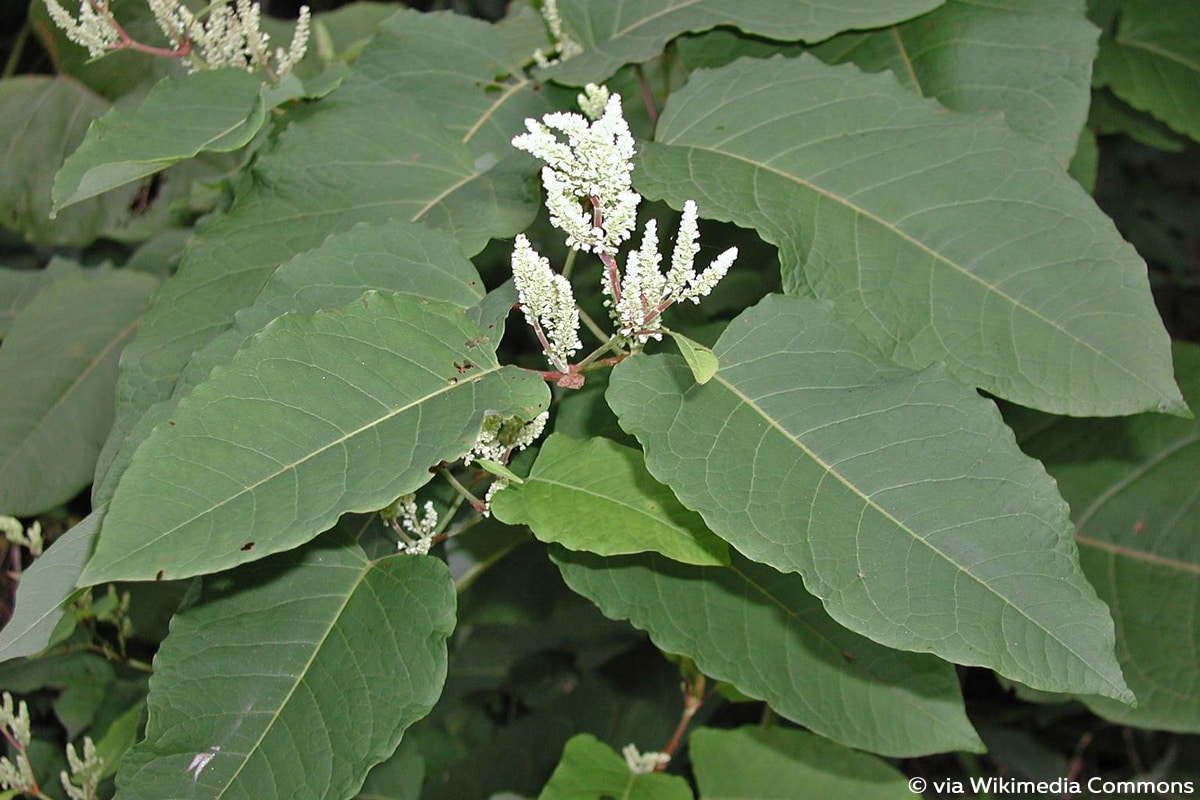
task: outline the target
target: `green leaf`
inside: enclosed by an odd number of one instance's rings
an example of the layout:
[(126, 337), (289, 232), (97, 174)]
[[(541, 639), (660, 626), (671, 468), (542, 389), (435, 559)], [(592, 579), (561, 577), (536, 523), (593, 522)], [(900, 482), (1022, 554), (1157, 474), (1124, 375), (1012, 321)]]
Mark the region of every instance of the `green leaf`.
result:
[(698, 384), (705, 384), (716, 374), (720, 364), (710, 349), (674, 331), (667, 331), (674, 341)]
[[(1072, 508), (1083, 571), (1112, 610), (1117, 632), (1116, 654), (1138, 703), (1135, 709), (1101, 698), (1082, 698), (1097, 713), (1122, 725), (1200, 733), (1200, 677), (1196, 672), (1200, 649), (1193, 632), (1200, 615), (1200, 532), (1195, 475), (1200, 471), (1200, 422), (1148, 415), (1118, 420), (1065, 420), (1017, 410), (1011, 416), (1025, 450), (1044, 461)], [(1186, 398), (1193, 403), (1200, 402), (1200, 347), (1180, 343), (1175, 349), (1176, 367)]]
[(34, 300), (42, 289), (63, 277), (78, 272), (80, 268), (77, 263), (60, 257), (53, 257), (48, 265), (42, 269), (18, 269), (0, 268), (0, 340), (4, 337), (24, 307)]
[(40, 652), (50, 644), (53, 632), (65, 613), (65, 607), (76, 591), (76, 584), (91, 551), (91, 545), (104, 510), (97, 509), (58, 538), (22, 573), (15, 599), (15, 611), (0, 633), (0, 661), (33, 655)]
[(132, 190), (93, 200), (53, 220), (49, 218), (53, 178), (66, 156), (79, 145), (91, 120), (108, 110), (109, 104), (77, 82), (64, 77), (23, 76), (0, 81), (0, 152), (4, 153), (5, 168), (0, 171), (0, 225), (20, 233), (28, 241), (54, 245), (86, 246), (101, 233), (119, 227), (129, 217), (127, 209), (133, 194)]
[(476, 458), (473, 463), (477, 464), (486, 471), (492, 475), (509, 481), (514, 485), (520, 485), (524, 483), (524, 479), (502, 464), (498, 462), (482, 458)]
[(425, 777), (425, 761), (417, 747), (413, 745), (411, 739), (406, 739), (393, 756), (370, 771), (356, 800), (420, 800), (422, 787)]
[(816, 46), (811, 52), (830, 64), (851, 61), (869, 73), (889, 69), (901, 83), (922, 96), (936, 98), (951, 110), (984, 113), (1002, 113), (1008, 126), (1050, 150), (1060, 166), (1069, 163), (1088, 113), (1091, 91), (1091, 67), (1097, 51), (1098, 29), (1087, 20), (1082, 3), (1071, 0), (1010, 0), (991, 6), (960, 0), (952, 0), (926, 16), (883, 30), (847, 33)]
[(1021, 453), (992, 403), (934, 367), (915, 373), (886, 361), (827, 307), (801, 298), (770, 296), (731, 323), (715, 348), (722, 371), (705, 386), (696, 386), (679, 360), (663, 356), (628, 359), (614, 369), (608, 397), (623, 426), (642, 441), (650, 474), (669, 485), (684, 504), (702, 514), (709, 528), (750, 558), (802, 576), (836, 621), (884, 645), (937, 655), (957, 663), (985, 666), (1039, 689), (1132, 699), (1113, 656), (1114, 636), (1108, 612), (1080, 571), (1067, 508), (1040, 464)]
[(1194, 34), (1200, 26), (1200, 7), (1190, 0), (1122, 0), (1115, 30), (1111, 36), (1102, 37), (1095, 78), (1098, 85), (1109, 87), (1120, 98), (1135, 108), (1148, 112), (1174, 130), (1200, 141), (1200, 42)]
[(1112, 415), (1155, 409), (1180, 413), (1185, 407), (1172, 379), (1167, 337), (1149, 293), (1144, 264), (1089, 197), (1046, 152), (994, 120), (951, 114), (935, 102), (914, 97), (889, 75), (864, 75), (851, 65), (829, 67), (806, 55), (796, 59), (742, 60), (720, 70), (696, 73), (665, 107), (655, 142), (643, 145), (635, 182), (641, 192), (677, 205), (695, 197), (703, 214), (752, 227), (779, 248), (786, 290), (830, 300), (879, 349), (904, 366), (919, 368), (941, 361), (955, 377), (1016, 402), (1063, 414)]
[(1179, 136), (1148, 114), (1136, 110), (1120, 100), (1107, 90), (1094, 91), (1092, 104), (1089, 111), (1089, 126), (1100, 136), (1119, 134), (1126, 135), (1138, 142), (1153, 148), (1170, 152), (1181, 152), (1187, 147), (1187, 140)]
[(818, 42), (844, 30), (881, 27), (922, 14), (941, 5), (946, 0), (845, 0), (835, 5), (811, 0), (744, 0), (734, 4), (719, 0), (642, 0), (636, 3), (591, 2), (584, 0), (561, 0), (559, 6), (566, 32), (585, 48), (583, 52), (565, 61), (547, 73), (553, 80), (573, 85), (604, 81), (626, 63), (641, 63), (658, 55), (669, 41), (685, 33), (707, 30), (717, 26), (732, 26), (749, 33), (773, 39)]
[(508, 236), (526, 228), (536, 212), (537, 198), (529, 182), (535, 170), (531, 159), (513, 160), (508, 139), (521, 128), (519, 120), (548, 110), (547, 92), (522, 77), (498, 78), (499, 74), (519, 75), (499, 37), (484, 23), (461, 16), (401, 11), (381, 25), (376, 36), (357, 61), (354, 74), (326, 98), (283, 115), (277, 135), (262, 148), (228, 212), (199, 227), (176, 276), (165, 283), (123, 361), (114, 438), (123, 440), (143, 412), (169, 395), (188, 358), (229, 326), (235, 312), (252, 303), (278, 265), (358, 223), (400, 219), (423, 222), (455, 234), (464, 252), (475, 253), (493, 236)]
[[(373, 563), (354, 545), (329, 536), (301, 550), (206, 580), (202, 602), (176, 616), (156, 658), (151, 682), (146, 737), (126, 757), (117, 776), (121, 797), (200, 797), (221, 798), (353, 797), (369, 768), (393, 754), (406, 728), (429, 712), (440, 694), (446, 673), (446, 640), (454, 626), (455, 594), (445, 565), (434, 558), (397, 555)], [(213, 756), (198, 773), (189, 767), (198, 753)]]
[(600, 800), (607, 798), (626, 800), (693, 800), (693, 795), (686, 781), (681, 777), (659, 773), (633, 774), (623, 758), (592, 735), (584, 733), (572, 737), (567, 743), (561, 760), (550, 780), (539, 795), (537, 800)]
[(902, 758), (951, 750), (979, 751), (984, 748), (967, 720), (953, 666), (929, 655), (907, 653), (883, 647), (838, 625), (804, 587), (799, 576), (784, 574), (734, 555), (731, 567), (695, 567), (669, 561), (653, 554), (606, 559), (556, 549), (552, 555), (569, 586), (594, 601), (608, 617), (623, 619), (648, 632), (660, 650), (690, 656), (707, 676), (731, 683), (747, 695), (765, 700), (780, 714), (842, 744)]
[(700, 517), (679, 504), (670, 490), (653, 479), (646, 470), (640, 452), (598, 437), (583, 444), (562, 434), (552, 434), (543, 444), (531, 472), (522, 485), (507, 488), (493, 497), (492, 511), (503, 523), (528, 525), (540, 541), (560, 543), (573, 550), (582, 550), (608, 556), (652, 551), (685, 563), (703, 565), (728, 564), (728, 550), (725, 543), (708, 531)]
[(42, 512), (70, 499), (90, 482), (97, 458), (113, 419), (113, 395), (119, 358), (158, 282), (153, 276), (127, 271), (101, 270), (71, 275), (46, 286), (15, 320), (0, 350), (0, 508), (9, 514), (28, 515)]
[(109, 439), (98, 460), (93, 503), (108, 502), (138, 445), (158, 426), (169, 420), (180, 400), (196, 386), (206, 380), (214, 367), (228, 362), (236, 351), (273, 320), (286, 313), (313, 314), (322, 309), (342, 307), (372, 289), (452, 303), (464, 308), (476, 306), (484, 296), (480, 276), (451, 236), (416, 223), (396, 219), (378, 226), (359, 225), (331, 237), (315, 249), (301, 253), (276, 269), (253, 303), (235, 314), (233, 327), (218, 336), (191, 357), (172, 396), (150, 407), (124, 439)]
[(262, 85), (258, 76), (238, 68), (200, 71), (180, 79), (167, 78), (155, 85), (139, 106), (130, 112), (116, 107), (92, 123), (83, 142), (65, 162), (54, 180), (52, 213), (125, 184), (144, 178), (180, 161), (191, 158), (204, 151), (227, 152), (247, 145), (265, 123), (267, 110), (260, 96)]
[(904, 775), (881, 760), (847, 749), (804, 731), (780, 728), (743, 728), (733, 730), (697, 729), (688, 737), (689, 750), (702, 800), (728, 800), (753, 797), (757, 800), (789, 800), (796, 797), (851, 797), (863, 800), (909, 799), (913, 797)]
[[(113, 497), (95, 553), (80, 581), (85, 585), (114, 580), (171, 579), (217, 571), (302, 544), (333, 525), (341, 514), (351, 511), (371, 512), (427, 483), (432, 465), (462, 457), (476, 441), (485, 410), (532, 418), (548, 404), (548, 390), (538, 374), (499, 365), (491, 349), (469, 346), (481, 334), (459, 307), (409, 297), (370, 293), (343, 309), (307, 317), (291, 315), (280, 318), (179, 404), (173, 419), (156, 429), (136, 452)], [(454, 365), (468, 358), (476, 368), (462, 377)]]

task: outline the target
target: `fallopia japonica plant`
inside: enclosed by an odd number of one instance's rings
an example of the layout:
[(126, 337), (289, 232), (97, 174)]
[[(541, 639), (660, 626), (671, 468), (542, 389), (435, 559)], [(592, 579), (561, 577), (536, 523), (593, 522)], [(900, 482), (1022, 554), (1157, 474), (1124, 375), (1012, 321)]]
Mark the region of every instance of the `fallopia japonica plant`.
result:
[[(942, 779), (939, 752), (1011, 777), (1023, 768), (1011, 755), (978, 756), (1000, 722), (964, 702), (960, 675), (999, 677), (1009, 711), (1032, 699), (1086, 719), (1088, 741), (1119, 725), (1196, 733), (1200, 710), (1193, 641), (1197, 572), (1187, 476), (1195, 467), (1196, 350), (1167, 339), (1141, 260), (1093, 201), (1092, 78), (1122, 99), (1159, 117), (1180, 137), (1200, 138), (1187, 117), (1159, 102), (1189, 79), (1144, 63), (1160, 7), (1124, 1), (1119, 14), (1042, 1), (996, 9), (950, 0), (609, 3), (605, 0), (513, 3), (499, 23), (371, 5), (301, 16), (290, 49), (271, 54), (254, 5), (84, 1), (75, 15), (53, 1), (43, 10), (95, 58), (183, 57), (193, 67), (122, 98), (91, 93), (115, 85), (101, 58), (59, 78), (5, 79), (23, 134), (0, 131), (17, 156), (57, 141), (63, 165), (20, 207), (0, 175), (0, 200), (28, 239), (77, 247), (44, 270), (0, 271), (0, 497), (17, 609), (0, 635), (8, 755), (3, 779), (23, 791), (84, 793), (125, 798), (611, 796), (909, 796), (907, 778)], [(91, 126), (65, 127), (36, 109), (74, 109)], [(1094, 792), (1081, 745), (1067, 778)], [(101, 231), (120, 268), (94, 265)], [(113, 207), (144, 215), (141, 228), (116, 225)], [(230, 170), (215, 192), (203, 177), (214, 162)], [(63, 505), (91, 484), (84, 517)]]

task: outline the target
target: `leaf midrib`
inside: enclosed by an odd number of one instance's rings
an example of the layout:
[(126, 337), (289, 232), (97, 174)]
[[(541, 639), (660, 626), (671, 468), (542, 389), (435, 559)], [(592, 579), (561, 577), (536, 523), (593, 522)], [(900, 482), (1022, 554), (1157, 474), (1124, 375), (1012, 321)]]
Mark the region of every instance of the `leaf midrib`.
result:
[(360, 569), (358, 575), (347, 589), (335, 613), (331, 615), (328, 625), (319, 639), (314, 641), (309, 657), (303, 667), (297, 674), (285, 697), (278, 703), (278, 711), (272, 715), (269, 723), (263, 727), (261, 734), (244, 755), (237, 769), (220, 791), (216, 798), (222, 798), (233, 785), (254, 754), (260, 750), (262, 743), (279, 721), (295, 693), (311, 670), (317, 655), (321, 652), (345, 611), (350, 599), (365, 579), (367, 575), (375, 566), (373, 562), (365, 561)]
[(213, 504), (133, 548), (126, 551), (120, 559), (109, 563), (109, 567), (125, 562), (199, 519), (213, 513), (237, 499), (256, 490), (261, 486), (299, 468), (329, 450), (381, 425), (411, 409), (419, 407), (437, 397), (460, 388), (474, 386), (490, 375), (500, 372), (506, 367), (498, 363), (467, 380), (447, 385), (404, 405), (400, 406), (313, 450), (301, 458), (283, 465), (251, 484)]
[(771, 173), (840, 205), (868, 220), (927, 254), (935, 262), (946, 266), (979, 285), (985, 290), (1006, 301), (1015, 309), (1027, 314), (1111, 365), (1141, 386), (1160, 398), (1167, 399), (1157, 388), (1116, 360), (1106, 352), (1078, 336), (1058, 323), (1018, 300), (965, 267), (891, 224), (878, 215), (849, 200), (803, 178), (743, 155), (711, 146), (689, 143), (677, 144), (663, 140), (657, 143), (674, 148), (699, 151), (745, 163), (756, 169)]
[(864, 493), (845, 476), (810, 449), (751, 398), (718, 373), (713, 379), (751, 409), (828, 474), (861, 499), (864, 505), (878, 514), (897, 529), (923, 545), (934, 554), (995, 596), (1033, 626), (1074, 656), (1086, 669), (1113, 689), (1118, 697), (1123, 687), (1117, 686), (1095, 668), (1070, 645), (1030, 616), (1027, 611), (954, 560), (934, 545), (927, 541)]
[(0, 462), (0, 475), (8, 471), (9, 465), (19, 456), (25, 458), (24, 450), (40, 431), (50, 417), (61, 407), (108, 356), (115, 347), (126, 339), (136, 327), (140, 314), (118, 331), (88, 362), (71, 383), (57, 397), (9, 454), (7, 458)]

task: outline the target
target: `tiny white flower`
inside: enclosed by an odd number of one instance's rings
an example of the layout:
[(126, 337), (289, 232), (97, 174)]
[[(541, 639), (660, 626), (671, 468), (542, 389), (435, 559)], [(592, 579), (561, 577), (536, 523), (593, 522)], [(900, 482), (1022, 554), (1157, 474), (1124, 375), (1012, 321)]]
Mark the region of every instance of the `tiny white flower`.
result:
[(660, 752), (652, 752), (640, 753), (633, 743), (626, 745), (621, 751), (631, 773), (635, 775), (653, 773), (658, 766), (667, 764), (670, 760), (670, 755)]

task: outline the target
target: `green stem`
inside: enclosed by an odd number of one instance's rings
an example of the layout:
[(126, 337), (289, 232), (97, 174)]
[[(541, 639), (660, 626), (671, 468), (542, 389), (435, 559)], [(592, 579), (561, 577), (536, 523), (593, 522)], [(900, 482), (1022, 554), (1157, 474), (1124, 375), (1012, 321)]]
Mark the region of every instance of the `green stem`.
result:
[(0, 78), (7, 79), (13, 76), (16, 72), (20, 58), (31, 31), (28, 21), (26, 21), (19, 30), (8, 59), (7, 60), (2, 74)]
[(459, 495), (477, 509), (483, 508), (483, 502), (473, 494), (447, 469), (443, 467), (438, 470), (438, 474), (442, 476), (455, 490)]
[(614, 335), (575, 366), (575, 371), (581, 370), (585, 367), (593, 362), (602, 355), (618, 347), (621, 341), (621, 337)]
[(571, 249), (564, 263), (562, 271), (563, 276), (569, 280), (572, 274), (578, 250)]
[(578, 311), (581, 320), (588, 329), (595, 337), (599, 342), (606, 342), (609, 336), (583, 309), (579, 308)]

